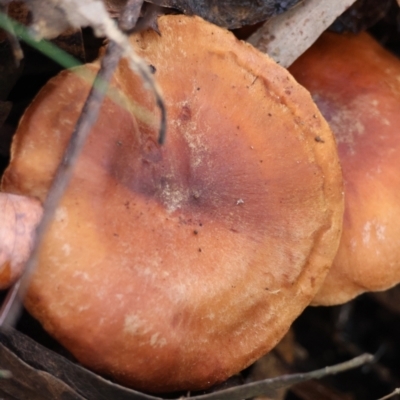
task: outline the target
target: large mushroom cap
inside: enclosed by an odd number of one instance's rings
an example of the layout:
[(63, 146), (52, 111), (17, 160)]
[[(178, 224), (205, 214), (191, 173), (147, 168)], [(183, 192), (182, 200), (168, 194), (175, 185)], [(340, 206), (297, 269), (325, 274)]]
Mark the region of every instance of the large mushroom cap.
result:
[(400, 110), (400, 61), (384, 49), (366, 33), (356, 36), (327, 33), (289, 69), (298, 81), (308, 89), (334, 132), (338, 145), (338, 150), (343, 170), (345, 193), (345, 212), (342, 239), (335, 261), (323, 286), (314, 300), (315, 304), (337, 304), (345, 302), (363, 292), (387, 289), (400, 281), (400, 249), (399, 245), (400, 231)]
[[(168, 114), (167, 141), (161, 148), (157, 143), (157, 128), (107, 99), (76, 168), (76, 172), (41, 251), (40, 262), (26, 300), (27, 309), (84, 364), (131, 386), (152, 392), (204, 388), (221, 381), (245, 367), (272, 348), (282, 337), (292, 322), (311, 300), (326, 275), (338, 246), (343, 208), (341, 174), (334, 141), (329, 128), (306, 91), (282, 68), (250, 46), (235, 39), (232, 34), (195, 17), (165, 16), (158, 20), (161, 36), (151, 31), (132, 36), (132, 45), (153, 68), (156, 78), (164, 93)], [(12, 161), (3, 179), (3, 190), (36, 196), (43, 200), (89, 88), (74, 72), (65, 71), (47, 84), (26, 112), (14, 140)], [(115, 85), (150, 111), (156, 113), (152, 97), (122, 61), (114, 81)]]

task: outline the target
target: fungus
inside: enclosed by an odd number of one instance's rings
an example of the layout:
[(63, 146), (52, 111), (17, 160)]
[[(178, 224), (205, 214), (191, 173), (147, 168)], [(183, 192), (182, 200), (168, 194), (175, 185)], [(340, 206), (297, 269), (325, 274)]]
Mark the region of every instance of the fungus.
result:
[(400, 125), (399, 105), (400, 101), (400, 61), (382, 47), (366, 33), (355, 35), (340, 35), (326, 32), (316, 44), (295, 62), (290, 70), (297, 80), (309, 90), (322, 113), (330, 125), (336, 137), (344, 177), (345, 207), (342, 237), (337, 256), (324, 284), (314, 300), (315, 304), (329, 305), (343, 303), (366, 291), (384, 290), (400, 282), (399, 240), (400, 236), (400, 225), (396, 222), (400, 211), (400, 203), (397, 191), (400, 186), (400, 141), (399, 137)]
[[(163, 91), (168, 114), (166, 145), (157, 144), (157, 127), (134, 116), (130, 110), (107, 99), (75, 169), (74, 175), (46, 237), (25, 303), (29, 312), (83, 364), (137, 389), (153, 392), (202, 389), (222, 381), (250, 364), (273, 347), (283, 336), (293, 321), (310, 302), (329, 269), (338, 245), (343, 211), (341, 172), (331, 131), (307, 92), (281, 67), (249, 45), (239, 41), (230, 33), (198, 18), (168, 15), (157, 20), (161, 35), (149, 30), (131, 37), (132, 46), (154, 69), (156, 78)], [(11, 162), (2, 180), (3, 191), (33, 196), (43, 201), (90, 86), (73, 72), (64, 71), (45, 86), (25, 113), (14, 139)], [(139, 80), (122, 60), (114, 77), (114, 86), (156, 115), (156, 105)], [(97, 70), (95, 64), (82, 67)], [(324, 140), (315, 142), (316, 135)]]
[(32, 198), (4, 193), (0, 193), (0, 219), (1, 223), (0, 228), (0, 289), (7, 288), (17, 280), (22, 274), (23, 268), (33, 244), (34, 230), (40, 219), (42, 214), (42, 208), (40, 204), (37, 200)]

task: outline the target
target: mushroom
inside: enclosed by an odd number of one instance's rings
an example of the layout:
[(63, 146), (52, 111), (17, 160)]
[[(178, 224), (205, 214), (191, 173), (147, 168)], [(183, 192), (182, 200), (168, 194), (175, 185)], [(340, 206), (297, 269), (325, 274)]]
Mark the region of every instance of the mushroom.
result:
[(18, 279), (21, 275), (26, 261), (33, 245), (34, 231), (42, 215), (42, 208), (39, 201), (32, 198), (4, 193), (0, 193), (0, 218), (1, 222), (0, 229), (0, 289), (4, 289), (8, 287)]
[(345, 194), (345, 208), (343, 232), (337, 256), (324, 284), (314, 300), (315, 304), (329, 305), (343, 303), (366, 291), (381, 291), (393, 286), (400, 281), (400, 257), (399, 248), (400, 226), (398, 222), (400, 210), (399, 190), (400, 186), (400, 115), (399, 111), (400, 97), (400, 60), (381, 47), (368, 33), (340, 35), (326, 32), (314, 46), (296, 61), (290, 69), (295, 78), (311, 92), (314, 100), (330, 125), (336, 137), (339, 155), (343, 170)]
[[(136, 117), (130, 108), (106, 99), (98, 120), (78, 161), (74, 175), (40, 251), (40, 259), (24, 303), (30, 313), (83, 364), (120, 382), (144, 391), (157, 392), (206, 388), (243, 369), (277, 344), (294, 320), (311, 301), (327, 273), (338, 247), (343, 210), (342, 179), (333, 135), (307, 92), (281, 67), (249, 45), (239, 41), (229, 32), (195, 17), (168, 15), (157, 20), (161, 35), (149, 30), (131, 37), (132, 45), (151, 67), (164, 94), (168, 115), (166, 145), (157, 144), (157, 125)], [(48, 83), (25, 112), (13, 142), (11, 162), (3, 177), (1, 190), (44, 199), (90, 86), (78, 77), (74, 70), (63, 72)], [(158, 112), (151, 96), (122, 60), (114, 77), (113, 85), (154, 115)], [(97, 65), (86, 65), (80, 69), (96, 71)]]

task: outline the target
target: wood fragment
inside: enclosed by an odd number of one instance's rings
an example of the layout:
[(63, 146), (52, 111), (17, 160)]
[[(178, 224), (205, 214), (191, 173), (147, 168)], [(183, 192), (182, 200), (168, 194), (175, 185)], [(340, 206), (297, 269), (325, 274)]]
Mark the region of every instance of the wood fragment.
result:
[(315, 42), (322, 32), (328, 28), (339, 15), (340, 15), (356, 1), (354, 0), (338, 0), (334, 1), (314, 0), (305, 0), (304, 2), (284, 13), (269, 20), (247, 39), (250, 43), (261, 51), (266, 53), (282, 66), (288, 67)]

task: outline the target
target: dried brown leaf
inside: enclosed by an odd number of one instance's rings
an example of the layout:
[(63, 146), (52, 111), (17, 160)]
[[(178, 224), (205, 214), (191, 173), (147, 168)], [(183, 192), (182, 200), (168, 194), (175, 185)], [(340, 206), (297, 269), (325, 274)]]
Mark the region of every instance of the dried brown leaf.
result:
[(9, 400), (52, 400), (56, 399), (71, 400), (86, 400), (73, 390), (66, 384), (60, 380), (46, 372), (35, 369), (24, 362), (4, 346), (0, 342), (0, 354), (1, 366), (12, 372), (12, 377), (5, 379), (0, 379), (0, 397)]
[[(53, 381), (49, 376), (52, 377), (57, 381), (64, 382), (66, 386), (70, 388), (81, 396), (79, 399), (94, 400), (108, 400), (112, 399), (125, 400), (163, 400), (159, 397), (149, 396), (113, 383), (87, 370), (42, 346), (26, 336), (15, 330), (0, 328), (0, 358), (1, 362), (0, 366), (9, 370), (14, 374), (19, 374), (18, 371), (22, 363), (36, 369), (36, 374), (40, 379), (40, 372), (45, 373), (48, 381)], [(15, 354), (17, 361), (3, 362), (3, 354), (7, 354), (4, 349)], [(45, 398), (32, 397), (28, 400), (45, 400)], [(35, 375), (34, 371), (30, 370), (33, 377)], [(51, 400), (53, 400), (61, 397), (52, 397)]]

